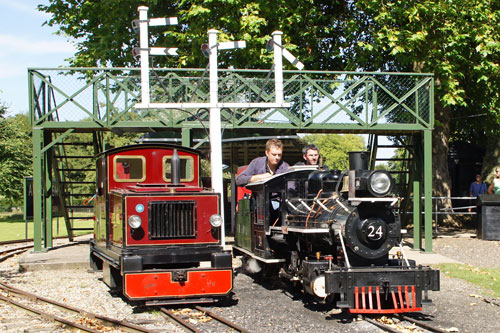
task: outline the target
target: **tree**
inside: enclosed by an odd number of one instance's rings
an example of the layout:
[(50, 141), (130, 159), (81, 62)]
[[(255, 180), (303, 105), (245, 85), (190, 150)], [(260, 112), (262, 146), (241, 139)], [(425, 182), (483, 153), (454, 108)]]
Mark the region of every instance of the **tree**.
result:
[(200, 50), (201, 45), (207, 42), (207, 30), (216, 29), (220, 31), (219, 40), (245, 40), (247, 44), (245, 51), (224, 52), (220, 57), (225, 66), (233, 66), (237, 68), (267, 68), (272, 61), (273, 55), (265, 51), (265, 45), (273, 31), (280, 30), (284, 33), (283, 44), (306, 64), (315, 69), (342, 69), (341, 49), (346, 48), (342, 23), (349, 12), (346, 3), (339, 1), (260, 0), (251, 2), (240, 0), (183, 0), (169, 1), (147, 0), (127, 0), (121, 1), (109, 0), (97, 1), (49, 0), (49, 5), (39, 5), (39, 10), (52, 15), (46, 24), (50, 26), (57, 26), (59, 33), (75, 40), (78, 51), (70, 61), (71, 66), (130, 66), (138, 64), (132, 57), (132, 48), (139, 46), (138, 34), (132, 30), (131, 21), (139, 18), (137, 8), (141, 6), (149, 6), (149, 17), (165, 17), (178, 16), (179, 25), (172, 27), (155, 27), (150, 29), (155, 46), (178, 47), (180, 57), (155, 57), (156, 65), (179, 67), (205, 67), (207, 62)]
[(19, 205), (23, 198), (23, 183), (24, 176), (31, 174), (32, 166), (32, 153), (31, 128), (29, 122), (29, 118), (25, 115), (19, 114), (12, 117), (5, 117), (7, 108), (3, 103), (0, 106), (0, 170), (0, 194), (6, 198), (10, 203), (10, 205)]
[[(362, 68), (383, 69), (394, 69), (401, 71), (431, 72), (435, 74), (436, 89), (435, 118), (435, 129), (433, 133), (433, 150), (434, 190), (438, 196), (450, 196), (451, 183), (447, 165), (448, 145), (450, 140), (463, 138), (484, 145), (486, 137), (497, 134), (500, 121), (500, 38), (500, 4), (487, 0), (470, 0), (440, 1), (435, 0), (383, 1), (362, 0), (356, 2), (356, 7), (367, 15), (371, 24), (364, 41), (360, 41), (353, 52)], [(368, 56), (373, 53), (383, 55), (376, 58)]]
[(348, 152), (353, 151), (361, 151), (365, 149), (363, 138), (361, 136), (350, 134), (343, 135), (335, 134), (313, 134), (303, 137), (303, 140), (308, 143), (316, 144), (320, 150), (320, 154), (324, 160), (324, 164), (328, 166), (330, 169), (347, 170), (349, 166), (348, 163)]

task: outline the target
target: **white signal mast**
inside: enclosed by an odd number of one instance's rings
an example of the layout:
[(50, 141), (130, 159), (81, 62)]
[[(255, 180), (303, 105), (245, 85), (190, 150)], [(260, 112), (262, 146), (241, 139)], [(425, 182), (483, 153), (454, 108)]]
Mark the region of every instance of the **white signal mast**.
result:
[[(305, 66), (281, 45), (282, 32), (276, 31), (272, 33), (272, 39), (268, 42), (267, 49), (274, 51), (275, 101), (258, 103), (246, 102), (218, 102), (218, 63), (217, 59), (219, 51), (246, 47), (245, 41), (218, 42), (217, 37), (219, 31), (212, 29), (208, 31), (208, 46), (206, 50), (209, 54), (209, 72), (210, 97), (209, 102), (167, 103), (152, 103), (150, 98), (149, 67), (149, 55), (177, 55), (177, 48), (167, 48), (149, 47), (148, 26), (177, 25), (177, 17), (167, 18), (159, 18), (147, 19), (148, 7), (141, 6), (138, 8), (139, 14), (139, 20), (134, 20), (132, 24), (134, 28), (138, 27), (140, 36), (140, 49), (134, 49), (134, 53), (140, 55), (141, 71), (141, 102), (136, 104), (134, 108), (143, 109), (190, 109), (207, 108), (210, 112), (209, 121), (211, 157), (211, 180), (213, 189), (217, 193), (223, 194), (223, 181), (221, 123), (221, 117), (220, 112), (221, 108), (289, 108), (291, 103), (285, 103), (283, 93), (283, 75), (282, 58), (284, 57), (300, 70)], [(225, 229), (221, 227), (221, 244), (225, 249)], [(221, 199), (221, 215), (224, 219), (224, 209), (223, 202)]]

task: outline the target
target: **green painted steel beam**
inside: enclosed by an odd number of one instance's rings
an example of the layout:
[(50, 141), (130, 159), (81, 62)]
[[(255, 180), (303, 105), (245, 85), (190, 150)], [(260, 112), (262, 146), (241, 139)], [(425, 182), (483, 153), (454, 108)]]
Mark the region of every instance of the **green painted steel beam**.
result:
[[(44, 205), (44, 219), (45, 223), (43, 224), (44, 242), (44, 249), (52, 248), (53, 244), (52, 229), (52, 195), (53, 191), (52, 176), (52, 150), (47, 151), (44, 146), (44, 149), (42, 151), (44, 155), (44, 190), (43, 188), (45, 202)], [(51, 133), (45, 130), (44, 135), (44, 142), (51, 142)]]
[[(315, 71), (284, 71), (285, 101), (292, 104), (290, 108), (266, 110), (258, 109), (235, 109), (223, 112), (226, 116), (221, 120), (226, 129), (255, 128), (267, 125), (304, 131), (356, 129), (363, 130), (410, 130), (419, 131), (433, 127), (433, 78), (431, 74), (393, 73), (323, 72)], [(198, 110), (135, 110), (134, 106), (140, 95), (137, 69), (106, 68), (102, 69), (29, 69), (30, 101), (33, 123), (46, 128), (61, 128), (54, 119), (62, 117), (67, 128), (109, 129), (130, 126), (143, 128), (152, 127), (168, 128), (199, 127), (193, 119), (198, 113), (203, 112), (203, 120), (208, 122), (208, 113)], [(154, 69), (156, 75), (151, 87), (153, 102), (179, 103), (184, 102), (208, 102), (208, 83), (202, 74), (204, 70)], [(219, 83), (223, 102), (273, 102), (274, 94), (262, 89), (268, 84), (264, 76), (269, 71), (259, 70), (220, 70), (222, 75)], [(43, 109), (46, 96), (37, 92), (36, 86), (42, 86), (51, 91), (54, 101), (49, 109)], [(68, 84), (68, 78), (74, 77), (75, 82)], [(58, 81), (59, 76), (64, 76), (65, 80)], [(83, 75), (87, 80), (79, 80)]]
[(423, 132), (424, 142), (424, 198), (425, 196), (424, 205), (424, 226), (425, 248), (425, 252), (432, 252), (432, 236), (433, 232), (432, 217), (432, 176), (433, 172), (432, 167), (432, 131), (428, 130)]
[(414, 159), (415, 163), (414, 168), (413, 193), (413, 223), (414, 221), (413, 248), (415, 250), (420, 250), (422, 246), (422, 215), (421, 211), (422, 203), (421, 195), (422, 183), (422, 178), (424, 171), (424, 153), (422, 141), (422, 137), (419, 133), (414, 140)]
[(43, 191), (42, 180), (44, 179), (43, 168), (43, 153), (41, 152), (43, 143), (43, 129), (36, 127), (33, 130), (33, 214), (34, 232), (33, 230), (34, 246), (34, 251), (39, 253), (42, 249), (42, 236), (43, 212), (44, 203), (43, 202)]
[[(232, 127), (228, 124), (223, 122), (222, 126), (225, 130), (256, 129), (285, 129), (305, 132), (338, 131), (336, 132), (349, 131), (360, 133), (379, 133), (384, 132), (388, 133), (403, 132), (416, 132), (426, 130), (426, 128), (407, 124), (379, 124), (371, 126), (366, 125), (362, 126), (355, 124), (315, 124), (308, 126), (295, 126), (289, 123), (249, 123), (236, 127)], [(186, 128), (186, 123), (176, 124), (170, 127), (167, 123), (160, 121), (119, 121), (108, 127), (104, 127), (99, 124), (91, 122), (74, 122), (69, 121), (65, 122), (46, 122), (37, 127), (47, 130), (66, 130), (70, 128), (76, 131), (81, 130), (100, 130), (109, 131), (115, 128), (126, 129), (143, 129), (147, 130), (153, 128), (177, 128), (179, 129)], [(192, 122), (187, 124), (189, 128), (198, 129), (205, 128), (199, 123), (197, 124)], [(205, 124), (206, 129), (209, 124)]]

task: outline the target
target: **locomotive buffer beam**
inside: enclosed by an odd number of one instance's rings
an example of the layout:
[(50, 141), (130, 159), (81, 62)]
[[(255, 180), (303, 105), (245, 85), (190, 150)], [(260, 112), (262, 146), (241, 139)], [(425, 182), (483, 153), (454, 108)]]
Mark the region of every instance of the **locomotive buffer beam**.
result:
[[(325, 271), (325, 290), (327, 294), (337, 293), (341, 295), (341, 300), (336, 304), (340, 308), (348, 308), (354, 312), (372, 313), (370, 311), (381, 313), (385, 311), (392, 311), (400, 309), (401, 312), (412, 311), (417, 311), (421, 307), (422, 303), (430, 303), (427, 294), (428, 290), (439, 291), (439, 271), (420, 266), (411, 268), (382, 267), (376, 268), (355, 268), (347, 270), (331, 270)], [(371, 299), (373, 293), (376, 291), (378, 297), (380, 293), (384, 294), (384, 299), (390, 299), (395, 297), (394, 304), (395, 309), (380, 309), (364, 304), (365, 296)], [(409, 293), (403, 294), (401, 290), (409, 289), (412, 296), (409, 302), (407, 298)], [(422, 299), (422, 290), (424, 293), (424, 299)], [(409, 303), (412, 303), (412, 308), (409, 307)], [(390, 286), (387, 281), (391, 281)]]

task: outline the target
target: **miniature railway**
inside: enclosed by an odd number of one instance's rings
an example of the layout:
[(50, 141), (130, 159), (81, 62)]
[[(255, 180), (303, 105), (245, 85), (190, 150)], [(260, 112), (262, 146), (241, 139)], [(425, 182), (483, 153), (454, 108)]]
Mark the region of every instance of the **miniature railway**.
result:
[(397, 333), (406, 332), (410, 329), (413, 331), (416, 326), (422, 329), (426, 332), (447, 333), (448, 331), (435, 327), (425, 322), (418, 320), (412, 318), (405, 315), (399, 314), (394, 315), (385, 317), (381, 317), (377, 319), (365, 316), (361, 316), (362, 319), (374, 325), (387, 332)]
[[(30, 249), (34, 248), (33, 240), (27, 239), (20, 240), (8, 241), (0, 242), (0, 263), (10, 258), (23, 253)], [(52, 249), (63, 247), (76, 245), (84, 243), (88, 243), (88, 241), (75, 241), (67, 243), (65, 242), (61, 244), (54, 246)], [(67, 237), (61, 237), (58, 239), (64, 239)], [(24, 245), (18, 245), (22, 243)]]
[[(35, 247), (32, 245), (22, 245), (24, 246), (11, 247), (5, 248), (0, 250), (0, 262), (2, 262), (6, 260), (7, 259), (25, 252), (29, 249)], [(10, 243), (8, 244), (12, 244), (14, 243)]]
[[(33, 238), (25, 238), (27, 239), (12, 240), (4, 241), (0, 241), (0, 246), (10, 245), (14, 244), (27, 243), (33, 244), (34, 240)], [(64, 240), (68, 238), (67, 236), (61, 236), (57, 237), (53, 237), (53, 240)], [(84, 236), (83, 234), (82, 236)], [(77, 235), (76, 237), (78, 237)]]
[[(221, 324), (234, 330), (240, 332), (245, 333), (250, 332), (237, 324), (213, 312), (199, 306), (195, 306), (191, 308), (186, 308), (182, 310), (174, 311), (170, 309), (160, 308), (160, 311), (167, 317), (171, 319), (183, 328), (188, 330), (192, 332), (203, 332), (203, 327), (199, 326), (207, 325), (214, 320)], [(198, 325), (195, 325), (189, 322), (189, 317), (196, 317)]]
[[(13, 306), (23, 309), (48, 320), (60, 323), (64, 326), (82, 330), (88, 332), (101, 332), (106, 328), (109, 332), (109, 328), (118, 329), (129, 332), (155, 332), (155, 330), (151, 330), (126, 321), (111, 318), (99, 315), (74, 307), (12, 287), (4, 283), (0, 282), (0, 300)], [(58, 314), (54, 314), (55, 308), (59, 309)], [(47, 305), (51, 306), (51, 311), (47, 311)]]
[(23, 239), (21, 240), (14, 240), (4, 241), (0, 241), (0, 246), (15, 244), (24, 243), (33, 243), (33, 239)]

